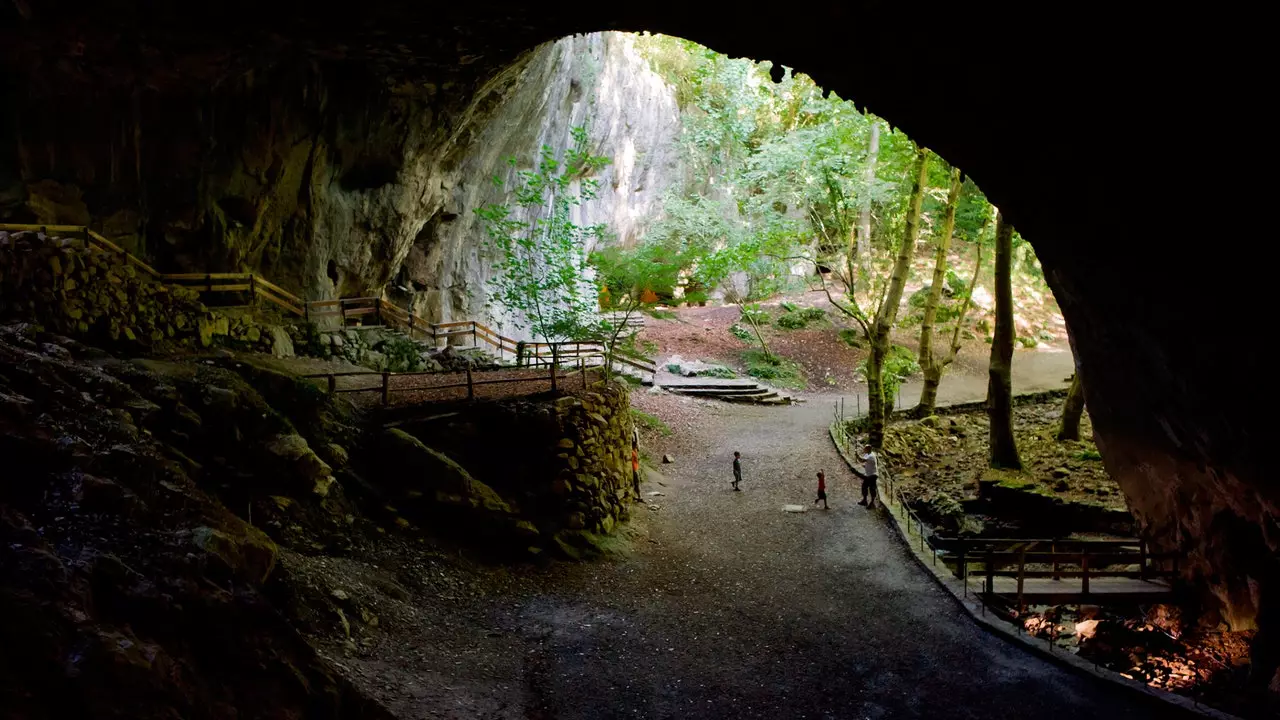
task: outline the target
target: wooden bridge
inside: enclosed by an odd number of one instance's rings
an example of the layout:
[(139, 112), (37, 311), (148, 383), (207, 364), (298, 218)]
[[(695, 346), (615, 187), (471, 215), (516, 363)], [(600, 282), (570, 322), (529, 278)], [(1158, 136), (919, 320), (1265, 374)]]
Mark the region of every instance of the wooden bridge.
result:
[(1020, 607), (1031, 604), (1154, 602), (1167, 599), (1173, 592), (1172, 582), (1179, 575), (1179, 556), (1172, 553), (1151, 553), (1143, 539), (948, 539), (934, 534), (926, 542), (964, 583), (967, 591), (991, 601), (1000, 598), (1012, 600)]

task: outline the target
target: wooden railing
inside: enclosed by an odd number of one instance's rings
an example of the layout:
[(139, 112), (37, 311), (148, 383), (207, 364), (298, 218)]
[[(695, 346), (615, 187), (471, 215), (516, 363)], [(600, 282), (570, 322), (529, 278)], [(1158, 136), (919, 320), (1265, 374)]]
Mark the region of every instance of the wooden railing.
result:
[[(308, 379), (322, 379), (326, 381), (327, 392), (331, 395), (343, 393), (380, 392), (382, 406), (389, 406), (392, 394), (427, 390), (442, 390), (466, 388), (468, 401), (475, 399), (477, 387), (488, 385), (549, 381), (551, 390), (558, 391), (562, 381), (577, 375), (581, 376), (583, 389), (588, 386), (588, 374), (593, 368), (585, 363), (589, 356), (581, 355), (575, 357), (577, 368), (568, 372), (562, 372), (565, 363), (576, 364), (566, 358), (562, 363), (556, 351), (554, 361), (548, 365), (548, 373), (530, 372), (527, 376), (484, 379), (483, 375), (489, 372), (511, 373), (510, 367), (476, 371), (469, 367), (462, 371), (377, 372), (371, 371), (352, 371), (310, 374), (301, 376)], [(451, 375), (465, 376), (460, 382), (437, 385), (393, 386), (392, 379), (399, 378)], [(344, 377), (379, 377), (379, 384), (350, 388), (338, 388), (338, 379)], [(476, 379), (477, 373), (482, 379)]]
[[(955, 560), (958, 574), (967, 587), (970, 564), (981, 564), (984, 581), (983, 594), (989, 597), (995, 594), (995, 577), (1016, 578), (1016, 595), (1019, 606), (1023, 605), (1024, 581), (1028, 579), (1081, 579), (1081, 596), (1090, 595), (1090, 579), (1123, 578), (1144, 580), (1173, 579), (1179, 577), (1179, 556), (1175, 553), (1154, 553), (1149, 551), (1145, 539), (1089, 540), (1067, 539), (949, 539), (935, 536), (929, 543), (935, 548), (946, 548)], [(1117, 566), (1128, 567), (1137, 566), (1137, 570), (1111, 569)], [(1028, 565), (1044, 566), (1046, 569), (1028, 569)]]
[(83, 239), (89, 248), (124, 256), (127, 262), (157, 281), (206, 292), (228, 292), (249, 293), (251, 298), (260, 298), (292, 315), (311, 321), (337, 317), (344, 328), (353, 319), (363, 324), (364, 318), (372, 318), (375, 324), (404, 328), (411, 337), (420, 336), (434, 341), (469, 335), (476, 347), (482, 342), (494, 348), (502, 361), (509, 354), (519, 366), (543, 367), (579, 357), (599, 359), (612, 365), (621, 365), (654, 375), (657, 365), (650, 359), (615, 351), (609, 356), (603, 343), (592, 341), (552, 343), (527, 343), (503, 336), (481, 323), (469, 320), (444, 323), (431, 323), (379, 297), (344, 298), (331, 300), (305, 301), (264, 278), (252, 273), (160, 273), (140, 259), (86, 226), (19, 224), (0, 223), (0, 230), (15, 232), (34, 231)]

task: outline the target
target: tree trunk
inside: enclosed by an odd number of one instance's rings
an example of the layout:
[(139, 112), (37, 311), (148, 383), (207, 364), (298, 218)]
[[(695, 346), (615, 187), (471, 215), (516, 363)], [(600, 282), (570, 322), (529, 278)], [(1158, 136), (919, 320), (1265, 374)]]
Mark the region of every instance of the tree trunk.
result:
[[(859, 220), (858, 224), (856, 248), (859, 268), (865, 267), (869, 255), (871, 236), (871, 194), (869, 190), (874, 183), (878, 158), (880, 130), (878, 121), (872, 118), (866, 164), (864, 171), (864, 186), (862, 194)], [(856, 277), (851, 278), (856, 288)]]
[(995, 468), (1022, 469), (1012, 428), (1012, 404), (1011, 371), (1014, 337), (1011, 279), (1012, 228), (998, 213), (996, 230), (995, 273), (995, 325), (989, 365), (989, 379), (987, 403), (990, 427), (990, 466)]
[[(951, 233), (956, 231), (956, 202), (960, 200), (960, 168), (951, 168), (951, 190), (947, 194), (947, 209), (942, 221), (942, 233), (938, 240), (938, 249), (933, 261), (933, 283), (929, 288), (929, 295), (924, 302), (924, 318), (920, 324), (920, 350), (919, 354), (920, 368), (924, 373), (924, 386), (920, 391), (920, 402), (915, 407), (915, 415), (922, 419), (927, 414), (931, 414), (938, 395), (938, 383), (942, 378), (940, 363), (933, 355), (933, 321), (938, 315), (938, 305), (942, 300), (942, 284), (947, 280), (947, 252), (951, 250)], [(933, 387), (929, 387), (929, 376), (934, 378)], [(925, 403), (925, 395), (929, 395), (929, 401)]]
[(883, 390), (883, 364), (889, 350), (889, 337), (878, 335), (870, 340), (870, 352), (866, 360), (866, 371), (868, 390), (868, 443), (877, 450), (881, 448), (888, 414), (887, 408), (891, 406), (891, 402), (886, 403)]
[(1079, 427), (1082, 414), (1085, 407), (1085, 398), (1080, 374), (1078, 370), (1073, 376), (1064, 404), (1062, 414), (1062, 423), (1057, 437), (1058, 441), (1076, 441), (1080, 440)]
[(883, 395), (883, 363), (889, 352), (892, 326), (895, 324), (917, 239), (924, 190), (927, 182), (928, 151), (919, 147), (916, 154), (916, 173), (911, 193), (903, 240), (897, 254), (886, 296), (876, 311), (873, 325), (869, 328), (868, 337), (871, 347), (871, 352), (866, 361), (868, 382), (870, 442), (874, 448), (880, 449), (883, 436), (883, 430), (888, 414), (886, 408), (892, 406), (891, 398), (887, 403)]

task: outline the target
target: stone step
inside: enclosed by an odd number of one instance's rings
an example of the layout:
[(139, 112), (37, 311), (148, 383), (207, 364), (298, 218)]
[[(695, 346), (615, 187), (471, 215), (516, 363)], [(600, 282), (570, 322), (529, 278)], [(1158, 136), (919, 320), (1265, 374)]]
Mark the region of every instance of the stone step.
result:
[(736, 396), (762, 395), (770, 392), (768, 389), (757, 386), (741, 387), (699, 388), (695, 388), (664, 386), (667, 390), (683, 394), (694, 395), (713, 395)]

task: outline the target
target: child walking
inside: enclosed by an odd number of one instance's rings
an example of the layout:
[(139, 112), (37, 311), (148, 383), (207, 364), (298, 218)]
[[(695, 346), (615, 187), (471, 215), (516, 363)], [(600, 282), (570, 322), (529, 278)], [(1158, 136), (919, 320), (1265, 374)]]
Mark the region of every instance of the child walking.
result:
[(820, 501), (822, 502), (824, 510), (828, 509), (825, 480), (825, 476), (823, 471), (818, 471), (817, 476), (818, 483), (817, 492), (817, 497), (814, 502), (815, 506)]

